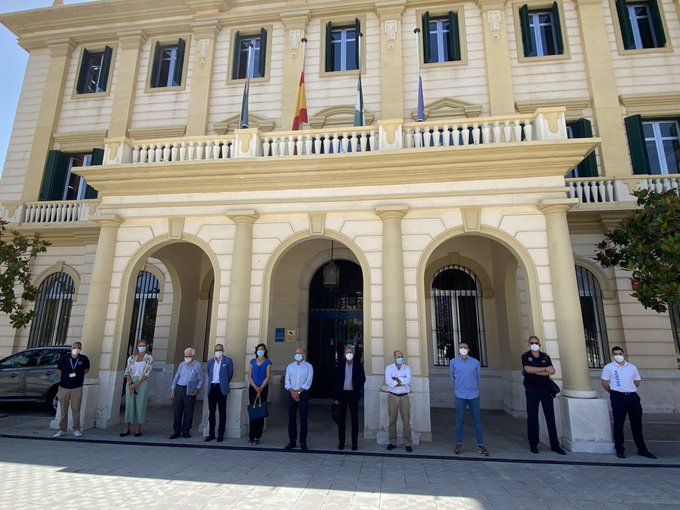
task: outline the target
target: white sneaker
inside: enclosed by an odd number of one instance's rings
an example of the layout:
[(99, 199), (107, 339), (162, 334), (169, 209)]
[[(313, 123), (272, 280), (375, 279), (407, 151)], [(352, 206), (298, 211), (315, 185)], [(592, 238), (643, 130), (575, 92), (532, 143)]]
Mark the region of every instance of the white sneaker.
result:
[(54, 438), (58, 438), (64, 435), (66, 433), (60, 430), (51, 436)]
[(73, 436), (77, 437), (81, 437), (82, 436), (82, 432), (80, 430), (77, 430), (73, 431)]

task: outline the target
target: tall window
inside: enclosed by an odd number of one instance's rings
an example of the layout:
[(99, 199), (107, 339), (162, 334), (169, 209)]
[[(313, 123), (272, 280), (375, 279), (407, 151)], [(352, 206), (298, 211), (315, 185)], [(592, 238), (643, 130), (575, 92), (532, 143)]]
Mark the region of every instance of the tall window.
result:
[(643, 120), (639, 114), (624, 118), (634, 174), (675, 174), (680, 173), (680, 121), (676, 119), (652, 120)]
[(459, 36), (458, 13), (451, 11), (446, 15), (440, 16), (430, 16), (429, 10), (422, 15), (423, 51), (423, 59), (424, 63), (434, 63), (461, 60), (460, 35)]
[(103, 164), (104, 149), (93, 149), (91, 153), (68, 154), (60, 151), (53, 150), (49, 151), (41, 185), (39, 200), (48, 201), (92, 199), (97, 197), (97, 191), (87, 184), (86, 180), (73, 171), (78, 168), (86, 166), (99, 165)]
[(180, 38), (176, 43), (168, 44), (163, 44), (156, 42), (154, 54), (152, 73), (150, 86), (153, 88), (160, 88), (178, 86), (182, 84), (182, 78), (186, 40)]
[(563, 54), (563, 46), (558, 3), (554, 2), (551, 8), (535, 9), (530, 10), (526, 4), (522, 6), (519, 11), (520, 22), (522, 33), (523, 52), (525, 57), (531, 57)]
[(204, 334), (203, 360), (208, 361), (209, 352), (210, 329), (213, 304), (214, 280), (212, 280), (209, 289), (208, 293), (208, 297), (206, 317), (206, 324)]
[(104, 51), (96, 52), (91, 52), (86, 49), (83, 52), (76, 89), (79, 94), (97, 93), (106, 92), (112, 55), (112, 47), (106, 46)]
[(624, 0), (616, 0), (616, 7), (624, 49), (660, 48), (666, 46), (666, 39), (661, 14), (657, 0), (628, 1)]
[(675, 342), (679, 369), (680, 367), (680, 304), (673, 304), (669, 306), (669, 313), (671, 322), (671, 326), (673, 335)]
[(434, 365), (449, 365), (449, 360), (446, 355), (447, 350), (456, 349), (458, 344), (462, 341), (467, 342), (470, 348), (470, 354), (479, 360), (482, 365), (486, 366), (484, 325), (482, 312), (481, 287), (479, 280), (475, 274), (465, 266), (457, 265), (449, 265), (436, 272), (433, 278), (431, 292), (432, 335), (434, 351)]
[(608, 340), (600, 286), (593, 274), (582, 266), (576, 266), (576, 272), (586, 345), (587, 360), (589, 368), (600, 368), (604, 366), (608, 349)]
[(133, 353), (137, 344), (141, 340), (146, 340), (149, 345), (153, 344), (158, 303), (158, 297), (160, 290), (158, 279), (151, 273), (146, 271), (140, 271), (137, 278), (131, 325), (129, 334), (128, 355)]
[(31, 324), (31, 329), (29, 335), (28, 347), (39, 347), (53, 345), (64, 345), (66, 341), (75, 287), (73, 280), (67, 273), (59, 272), (50, 275), (41, 283), (35, 307), (36, 314)]
[(266, 29), (262, 28), (259, 34), (253, 35), (244, 35), (237, 31), (234, 43), (234, 54), (232, 72), (232, 79), (245, 79), (247, 76), (248, 54), (250, 48), (251, 54), (251, 77), (256, 78), (265, 77), (266, 71), (267, 33)]
[(358, 69), (359, 61), (359, 47), (357, 39), (360, 32), (360, 22), (356, 18), (354, 24), (341, 26), (333, 26), (332, 22), (328, 22), (326, 26), (326, 57), (325, 68), (326, 72), (332, 72), (354, 70)]

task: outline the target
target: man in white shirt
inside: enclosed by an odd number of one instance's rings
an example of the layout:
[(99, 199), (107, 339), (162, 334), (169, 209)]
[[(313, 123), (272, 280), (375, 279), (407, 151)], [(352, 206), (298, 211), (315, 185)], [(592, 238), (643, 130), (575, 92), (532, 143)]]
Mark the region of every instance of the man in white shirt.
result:
[(644, 441), (642, 430), (642, 408), (637, 390), (641, 380), (637, 367), (633, 364), (625, 361), (624, 352), (620, 346), (614, 346), (611, 351), (615, 359), (603, 368), (601, 379), (601, 385), (610, 395), (613, 418), (613, 431), (616, 454), (618, 458), (625, 458), (624, 449), (624, 438), (623, 429), (626, 417), (628, 415), (634, 440), (638, 451), (638, 455), (653, 459), (658, 458), (648, 451)]
[(389, 425), (388, 429), (389, 439), (389, 443), (386, 449), (389, 450), (396, 448), (397, 438), (397, 412), (401, 418), (403, 426), (403, 433), (406, 452), (412, 452), (412, 440), (410, 422), (410, 403), (409, 399), (411, 376), (411, 369), (404, 362), (404, 357), (402, 351), (396, 350), (393, 354), (396, 363), (387, 366), (385, 370), (385, 381), (389, 388), (388, 403)]
[(305, 360), (305, 349), (299, 348), (295, 350), (294, 361), (287, 366), (285, 377), (285, 388), (288, 392), (287, 407), (289, 420), (288, 427), (289, 442), (283, 449), (290, 450), (296, 446), (297, 436), (297, 414), (299, 409), (300, 419), (300, 446), (302, 451), (307, 451), (308, 411), (310, 395), (309, 390), (311, 386), (313, 378), (313, 366)]

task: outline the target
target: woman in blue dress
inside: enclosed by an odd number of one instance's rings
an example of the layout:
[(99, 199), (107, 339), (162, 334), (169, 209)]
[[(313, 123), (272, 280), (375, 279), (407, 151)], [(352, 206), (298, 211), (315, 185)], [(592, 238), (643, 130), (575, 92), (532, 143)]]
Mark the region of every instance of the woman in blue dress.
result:
[[(251, 406), (258, 396), (262, 403), (266, 402), (268, 393), (272, 362), (268, 358), (268, 352), (265, 344), (261, 343), (256, 346), (255, 351), (256, 358), (252, 359), (250, 363), (249, 380), (249, 402)], [(250, 420), (249, 435), (249, 445), (259, 445), (260, 443), (264, 425), (264, 418)]]

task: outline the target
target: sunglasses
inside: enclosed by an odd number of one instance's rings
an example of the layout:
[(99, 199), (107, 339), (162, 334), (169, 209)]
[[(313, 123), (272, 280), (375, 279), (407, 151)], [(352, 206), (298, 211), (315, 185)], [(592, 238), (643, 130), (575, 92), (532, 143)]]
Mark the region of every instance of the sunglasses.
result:
[(540, 345), (540, 342), (530, 342), (530, 345)]

